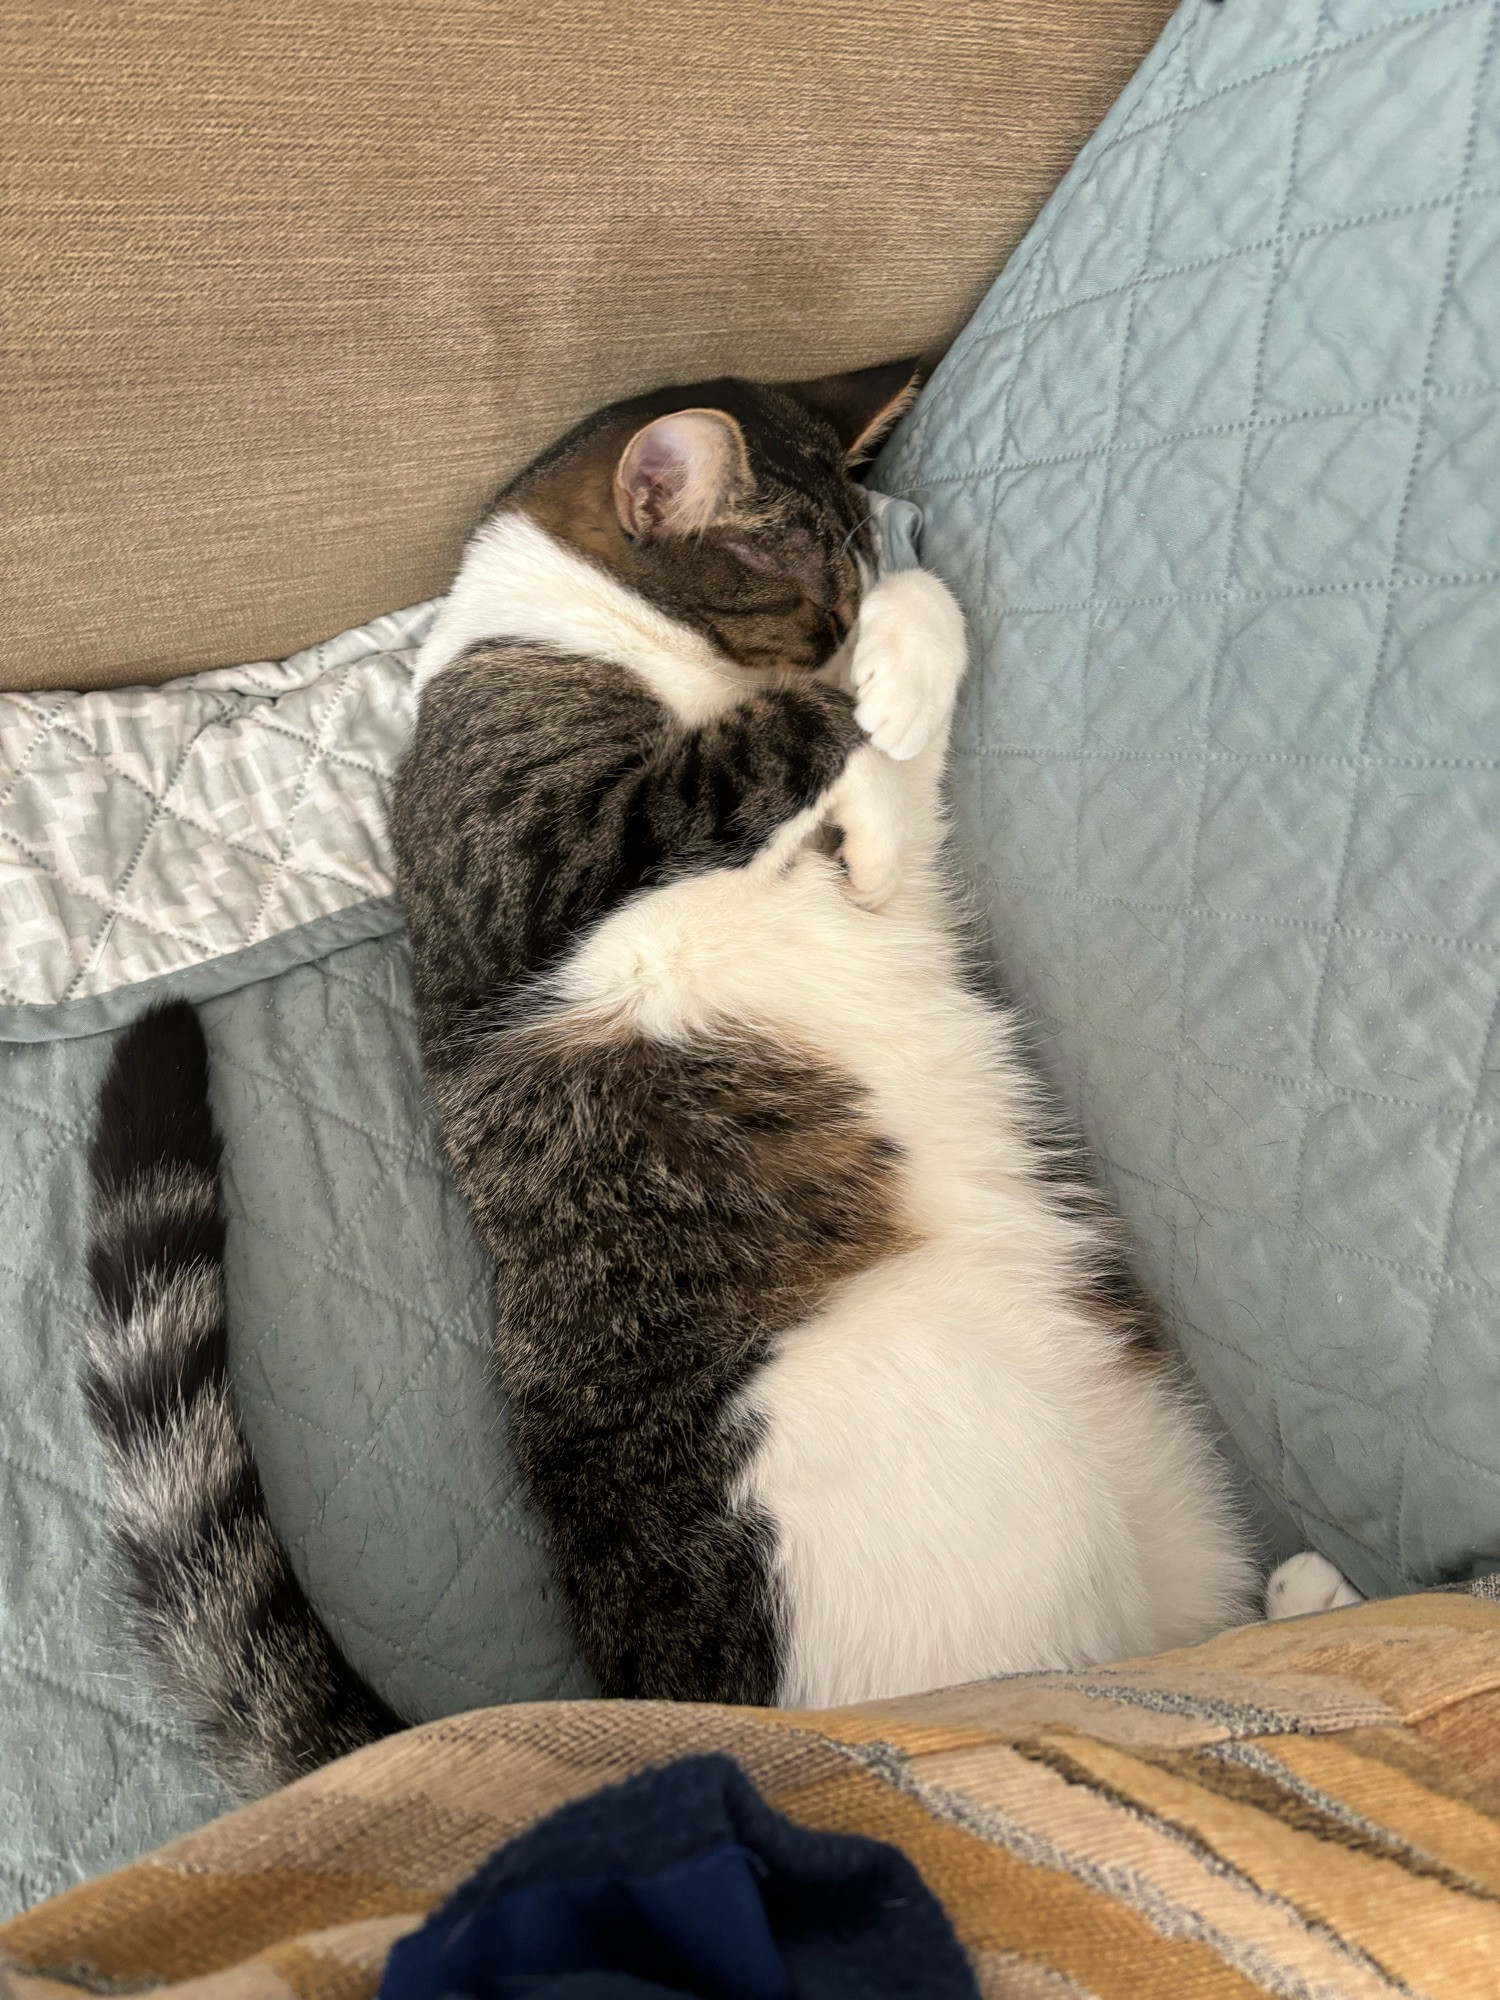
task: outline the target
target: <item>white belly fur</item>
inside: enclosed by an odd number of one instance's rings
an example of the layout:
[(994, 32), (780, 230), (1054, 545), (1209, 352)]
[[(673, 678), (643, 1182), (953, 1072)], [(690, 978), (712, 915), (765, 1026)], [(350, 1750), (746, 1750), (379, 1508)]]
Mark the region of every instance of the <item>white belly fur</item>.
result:
[(598, 925), (556, 979), (567, 1010), (671, 1040), (731, 1024), (758, 1026), (835, 1064), (866, 1087), (872, 1120), (902, 1147), (905, 1208), (921, 1242), (842, 1287), (813, 1319), (786, 1335), (744, 1395), (763, 1431), (739, 1496), (764, 1508), (776, 1525), (789, 1643), (781, 1700), (794, 1705), (834, 1705), (1030, 1668), (1079, 1666), (1192, 1641), (1245, 1614), (1250, 1574), (1214, 1457), (1193, 1414), (1159, 1373), (1122, 1364), (1116, 1340), (1069, 1297), (1067, 1261), (1079, 1227), (1054, 1213), (1025, 1175), (1028, 1082), (1002, 1018), (962, 987), (941, 884), (920, 869), (877, 914), (853, 906), (831, 861), (807, 851), (794, 862), (703, 875), (643, 895)]

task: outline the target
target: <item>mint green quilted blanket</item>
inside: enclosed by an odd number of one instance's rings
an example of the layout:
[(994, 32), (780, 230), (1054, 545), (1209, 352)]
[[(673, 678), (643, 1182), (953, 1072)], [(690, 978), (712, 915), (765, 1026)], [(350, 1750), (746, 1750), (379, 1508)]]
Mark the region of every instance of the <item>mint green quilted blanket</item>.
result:
[(954, 792), (960, 839), (1001, 975), (1032, 1011), (1040, 1055), (1135, 1229), (1145, 1276), (1210, 1398), (1275, 1552), (1316, 1545), (1369, 1593), (1500, 1568), (1500, 57), (1493, 0), (1188, 0), (964, 333), (877, 468), (880, 482), (925, 510), (922, 552), (967, 606), (977, 655), (958, 734)]

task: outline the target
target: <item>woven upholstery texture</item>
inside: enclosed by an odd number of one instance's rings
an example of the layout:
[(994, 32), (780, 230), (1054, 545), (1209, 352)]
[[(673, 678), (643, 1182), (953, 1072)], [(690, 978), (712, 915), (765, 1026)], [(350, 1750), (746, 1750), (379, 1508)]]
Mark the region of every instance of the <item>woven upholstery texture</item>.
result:
[(1167, 0), (760, 0), (751, 17), (735, 0), (435, 0), (417, 7), (282, 0), (208, 7), (180, 0), (86, 9), (17, 0), (0, 11), (0, 422), (7, 499), (0, 521), (0, 595), (7, 613), (0, 686), (73, 688), (147, 680), (289, 652), (443, 589), (485, 497), (565, 425), (601, 402), (666, 382), (731, 371), (785, 378), (919, 354), (952, 338), (1168, 15)]
[(1081, 1675), (1031, 1674), (839, 1711), (796, 1713), (650, 1703), (524, 1704), (457, 1717), (374, 1747), (0, 1928), (12, 2000), (71, 2000), (82, 1990), (158, 1989), (192, 2000), (372, 2000), (388, 1950), (499, 1844), (565, 1802), (681, 1755), (709, 1750), (733, 1755), (772, 1805), (807, 1827), (875, 1836), (904, 1850), (945, 1907), (988, 2000), (1489, 2000), (1500, 1987), (1500, 1606), (1435, 1594), (1227, 1634), (1205, 1646)]

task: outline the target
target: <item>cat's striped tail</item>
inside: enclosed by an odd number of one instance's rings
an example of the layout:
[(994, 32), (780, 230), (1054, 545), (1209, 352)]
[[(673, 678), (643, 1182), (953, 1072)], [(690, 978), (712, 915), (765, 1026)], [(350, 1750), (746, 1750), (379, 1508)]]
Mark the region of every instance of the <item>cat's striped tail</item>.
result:
[(90, 1414), (108, 1455), (111, 1526), (124, 1586), (143, 1642), (163, 1671), (171, 1693), (201, 1730), (215, 1767), (241, 1795), (256, 1796), (404, 1725), (346, 1661), (314, 1613), (268, 1518), (261, 1481), (233, 1405), (227, 1362), (223, 1260), (225, 1225), (219, 1194), (220, 1143), (208, 1102), (206, 1045), (193, 1008), (176, 1002), (146, 1014), (121, 1037), (101, 1090), (90, 1162), (94, 1193), (90, 1269), (96, 1301), (84, 1385)]

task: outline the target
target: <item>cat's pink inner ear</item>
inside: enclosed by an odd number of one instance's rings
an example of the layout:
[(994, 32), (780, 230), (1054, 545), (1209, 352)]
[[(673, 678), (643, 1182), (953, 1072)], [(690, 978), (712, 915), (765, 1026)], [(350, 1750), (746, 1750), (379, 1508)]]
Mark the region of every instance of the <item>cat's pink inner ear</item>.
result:
[(712, 410), (686, 410), (658, 418), (636, 433), (620, 458), (615, 477), (615, 502), (621, 524), (630, 536), (693, 533), (709, 526), (744, 484), (748, 471), (744, 442), (738, 426), (727, 414)]

